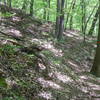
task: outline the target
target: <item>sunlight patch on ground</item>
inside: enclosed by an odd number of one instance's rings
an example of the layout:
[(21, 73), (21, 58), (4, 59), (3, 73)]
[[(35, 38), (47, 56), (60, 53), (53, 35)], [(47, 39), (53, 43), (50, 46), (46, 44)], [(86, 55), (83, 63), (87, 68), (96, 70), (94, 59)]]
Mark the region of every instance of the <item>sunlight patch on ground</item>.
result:
[(42, 63), (38, 63), (38, 65), (41, 70), (45, 70), (46, 69), (46, 65), (45, 67)]
[(53, 81), (45, 80), (45, 79), (41, 77), (42, 78), (38, 78), (37, 81), (45, 88), (52, 87), (50, 88), (57, 89), (62, 89), (62, 87), (54, 82)]
[(74, 37), (76, 39), (82, 39), (82, 38), (79, 33), (74, 31), (68, 30), (65, 32), (64, 31), (64, 35), (68, 36), (69, 37)]
[(1, 31), (5, 34), (14, 36), (21, 37), (22, 37), (22, 35), (20, 31), (15, 29), (14, 28), (9, 26), (10, 27), (1, 26), (0, 28), (0, 32)]
[[(91, 88), (97, 88), (97, 91), (99, 89), (100, 91), (100, 80), (96, 78), (94, 78), (89, 72), (87, 75), (83, 75), (79, 76), (81, 80), (85, 81), (87, 85), (91, 87)], [(87, 80), (88, 80), (88, 81), (87, 82)], [(94, 87), (92, 87), (92, 86), (93, 86)]]
[(8, 79), (6, 79), (6, 81), (9, 87), (14, 86), (12, 85), (17, 84), (16, 81)]
[(3, 23), (2, 24), (1, 26), (0, 24), (0, 31), (6, 30), (4, 29), (6, 28)]
[(41, 46), (48, 50), (50, 50), (52, 52), (54, 52), (52, 53), (56, 56), (58, 56), (62, 57), (63, 55), (63, 53), (61, 49), (56, 49), (51, 41), (47, 42), (49, 41), (44, 41), (40, 39), (41, 40), (37, 39), (32, 39), (31, 42), (34, 42), (32, 43), (37, 42), (41, 45)]
[(92, 84), (94, 83), (87, 82), (88, 86), (89, 86), (94, 90), (100, 90), (100, 85)]
[(63, 82), (64, 83), (72, 82), (73, 80), (69, 77), (66, 75), (61, 74), (60, 72), (56, 72), (55, 74), (56, 78)]
[(53, 45), (53, 43), (48, 42), (43, 45), (46, 49), (47, 49), (54, 53), (55, 56), (59, 56), (62, 57), (63, 55), (62, 50), (60, 50), (56, 49)]
[(18, 42), (12, 39), (8, 39), (0, 41), (2, 45), (9, 44), (18, 44)]
[(8, 32), (15, 36), (20, 37), (22, 37), (22, 35), (20, 31), (15, 29), (9, 29)]
[(88, 87), (81, 86), (81, 90), (85, 93), (88, 93)]
[(80, 78), (85, 80), (89, 78), (85, 76), (79, 76)]
[[(72, 34), (66, 34), (68, 37), (73, 37), (73, 35)], [(65, 33), (64, 33), (65, 34)]]
[[(0, 21), (6, 21), (8, 19), (2, 18), (0, 15)], [(1, 23), (0, 22), (0, 24), (1, 24)], [(3, 23), (2, 22), (2, 24), (3, 24)]]
[(69, 60), (68, 63), (77, 68), (80, 67), (78, 65), (73, 62)]
[(47, 100), (51, 100), (53, 98), (51, 92), (47, 92), (43, 91), (41, 92), (37, 95)]
[(12, 20), (16, 22), (22, 21), (21, 20), (21, 18), (19, 17), (14, 16), (13, 18), (12, 16)]
[(82, 68), (72, 61), (70, 60), (68, 60), (68, 65), (69, 63), (72, 67), (73, 68), (78, 72), (80, 72), (84, 71)]
[(67, 30), (65, 31), (75, 36), (80, 36), (80, 34), (78, 34), (79, 32), (75, 30)]
[(39, 39), (35, 38), (33, 39), (31, 39), (30, 42), (35, 43), (33, 42), (41, 44), (43, 42)]
[[(88, 75), (83, 75), (78, 77), (80, 77), (80, 84), (82, 82), (81, 90), (86, 93), (90, 93), (90, 95), (97, 97), (97, 94), (93, 91), (99, 91), (100, 94), (100, 86), (98, 82), (98, 86), (96, 80), (94, 81), (93, 80), (93, 79), (88, 76), (90, 75), (86, 76)], [(89, 82), (89, 80), (93, 81), (93, 82), (95, 82), (95, 83)], [(91, 90), (91, 91), (90, 92), (90, 90)]]

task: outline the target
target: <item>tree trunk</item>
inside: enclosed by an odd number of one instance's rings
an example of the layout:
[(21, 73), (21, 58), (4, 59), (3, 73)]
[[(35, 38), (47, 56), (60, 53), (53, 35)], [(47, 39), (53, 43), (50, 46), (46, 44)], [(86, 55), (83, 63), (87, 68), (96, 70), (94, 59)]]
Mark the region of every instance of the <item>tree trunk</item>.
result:
[(70, 24), (69, 22), (70, 31), (73, 27), (73, 15), (72, 14), (75, 7), (76, 1), (77, 0), (74, 0), (72, 7), (72, 11), (70, 19)]
[(4, 4), (7, 5), (7, 0), (4, 0)]
[(88, 18), (87, 18), (85, 26), (85, 30), (87, 30), (87, 25), (91, 18), (95, 10), (98, 5), (98, 2), (94, 7)]
[[(49, 11), (48, 12), (47, 19), (48, 21), (50, 16), (49, 10), (47, 10)], [(49, 9), (50, 9), (50, 0), (48, 0), (48, 8)]]
[(31, 0), (30, 5), (30, 15), (33, 16), (33, 10), (34, 0)]
[(44, 10), (43, 19), (46, 20), (47, 20), (47, 0), (43, 0), (44, 6)]
[(84, 41), (85, 41), (86, 29), (85, 31), (86, 19), (86, 5), (84, 0), (81, 0), (81, 4), (82, 14), (82, 25), (81, 29), (82, 27), (82, 32), (84, 36)]
[(75, 0), (72, 0), (69, 10), (69, 13), (68, 11), (67, 16), (65, 24), (65, 29), (63, 30), (66, 30), (69, 19), (72, 8), (74, 1)]
[(98, 33), (98, 37), (97, 44), (96, 53), (93, 66), (91, 70), (91, 73), (96, 76), (99, 77), (100, 77), (100, 0), (99, 1), (99, 8), (98, 12), (99, 18), (99, 24)]
[(11, 5), (12, 1), (13, 0), (8, 0), (7, 2), (9, 7), (13, 7)]
[(26, 11), (27, 5), (27, 0), (24, 0), (22, 8), (22, 10)]
[(63, 34), (64, 28), (64, 4), (65, 0), (62, 0), (61, 5), (61, 11), (60, 20), (59, 29), (59, 33), (57, 37), (59, 39), (61, 39)]
[(59, 31), (60, 18), (60, 0), (57, 0), (57, 10), (56, 21), (56, 25), (55, 34), (57, 38)]
[(89, 31), (88, 35), (92, 35), (95, 27), (95, 25), (97, 21), (99, 14), (99, 8), (98, 8), (95, 15), (93, 20), (92, 23), (92, 24)]
[(59, 41), (62, 37), (64, 29), (64, 4), (65, 0), (57, 0), (57, 11), (56, 24), (56, 29), (55, 33), (56, 31), (56, 36)]

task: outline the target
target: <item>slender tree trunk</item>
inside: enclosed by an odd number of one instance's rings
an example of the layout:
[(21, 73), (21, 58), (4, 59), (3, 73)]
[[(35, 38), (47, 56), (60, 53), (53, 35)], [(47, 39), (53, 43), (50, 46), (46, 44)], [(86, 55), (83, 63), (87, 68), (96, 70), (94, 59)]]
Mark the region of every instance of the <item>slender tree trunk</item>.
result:
[(72, 10), (72, 7), (74, 0), (72, 0), (69, 10), (67, 14), (67, 16), (65, 24), (65, 29), (63, 30), (66, 30), (69, 19), (71, 10)]
[[(47, 20), (49, 20), (50, 16), (49, 10), (48, 11)], [(48, 0), (48, 9), (51, 9), (50, 8), (50, 0)]]
[(59, 33), (59, 29), (60, 19), (60, 0), (57, 0), (57, 8), (56, 21), (56, 27), (55, 31), (56, 37), (57, 37)]
[(88, 35), (92, 35), (95, 27), (95, 25), (97, 21), (99, 14), (99, 6), (95, 14), (94, 18), (92, 22), (92, 24), (89, 31)]
[(91, 18), (91, 17), (93, 14), (95, 10), (98, 5), (98, 2), (94, 7), (91, 13), (87, 19), (86, 22), (85, 26), (85, 30), (87, 30), (87, 25)]
[(43, 0), (44, 4), (44, 10), (43, 19), (46, 20), (47, 20), (47, 0)]
[(7, 3), (10, 8), (11, 6), (12, 0), (7, 0)]
[(94, 63), (92, 68), (91, 71), (92, 74), (98, 77), (100, 77), (100, 0), (99, 1), (99, 12), (98, 10), (99, 16), (99, 22), (98, 35), (97, 45), (95, 58), (94, 59)]
[(31, 0), (30, 3), (30, 15), (33, 16), (33, 10), (34, 0)]
[(61, 11), (60, 20), (59, 29), (59, 33), (57, 37), (59, 39), (61, 39), (63, 34), (64, 28), (64, 4), (65, 0), (62, 0), (61, 5)]
[(26, 11), (27, 5), (28, 0), (24, 0), (22, 8), (22, 10)]
[[(71, 12), (70, 23), (69, 22), (70, 31), (73, 27), (73, 16)], [(75, 7), (76, 0), (74, 0), (72, 7), (72, 13)]]
[(84, 36), (84, 41), (85, 41), (86, 29), (85, 31), (86, 18), (86, 8), (85, 1), (83, 0), (81, 0), (81, 4), (82, 14), (82, 32)]
[(4, 4), (7, 5), (7, 0), (4, 0)]

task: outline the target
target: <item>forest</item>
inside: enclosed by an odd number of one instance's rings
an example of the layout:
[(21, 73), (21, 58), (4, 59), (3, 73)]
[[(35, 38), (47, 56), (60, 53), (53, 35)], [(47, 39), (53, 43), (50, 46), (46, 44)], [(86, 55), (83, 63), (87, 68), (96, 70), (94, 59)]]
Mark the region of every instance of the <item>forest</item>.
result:
[(0, 100), (100, 100), (100, 0), (0, 0)]

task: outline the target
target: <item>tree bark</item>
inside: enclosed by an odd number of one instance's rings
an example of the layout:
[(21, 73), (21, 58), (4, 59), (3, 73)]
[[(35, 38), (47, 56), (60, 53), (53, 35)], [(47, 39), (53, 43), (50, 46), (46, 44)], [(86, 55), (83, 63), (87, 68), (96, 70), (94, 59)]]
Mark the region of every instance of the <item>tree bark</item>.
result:
[(59, 33), (57, 37), (59, 39), (61, 39), (63, 34), (64, 28), (64, 1), (66, 0), (62, 0), (61, 5), (61, 11), (60, 20), (59, 29)]
[(92, 11), (86, 21), (85, 28), (86, 31), (87, 29), (87, 25), (91, 18), (91, 17), (93, 14), (95, 10), (98, 5), (98, 2), (94, 7)]
[(34, 0), (31, 0), (30, 5), (30, 15), (33, 16), (33, 10)]
[(92, 35), (95, 27), (95, 25), (98, 19), (99, 13), (99, 6), (98, 8), (95, 15), (93, 20), (92, 23), (92, 24), (89, 31), (88, 35)]
[(57, 11), (56, 24), (56, 31), (55, 32), (57, 33), (55, 33), (58, 40), (60, 40), (62, 37), (64, 29), (64, 6), (65, 0), (57, 0)]
[(12, 3), (11, 5), (12, 1), (13, 0), (7, 0), (8, 6), (11, 7), (12, 7)]
[(67, 16), (65, 24), (65, 29), (63, 30), (66, 30), (69, 19), (72, 8), (74, 1), (75, 0), (72, 0), (69, 10), (69, 13), (68, 11)]
[(46, 20), (47, 18), (47, 0), (43, 0), (44, 6), (44, 10), (43, 19)]
[(86, 19), (86, 5), (84, 0), (81, 0), (81, 4), (82, 14), (82, 24), (81, 29), (84, 36), (84, 41), (85, 41), (86, 29), (85, 31)]
[(26, 11), (27, 6), (27, 2), (29, 1), (25, 0), (24, 0), (22, 8), (22, 10)]
[[(71, 12), (70, 23), (69, 22), (70, 31), (73, 27), (73, 16)], [(72, 13), (75, 7), (76, 1), (76, 0), (74, 0), (72, 7)]]
[(57, 38), (59, 31), (60, 18), (60, 0), (57, 0), (57, 8), (56, 21), (56, 25), (55, 34)]
[[(47, 20), (49, 21), (50, 17), (50, 14), (48, 9)], [(50, 0), (48, 0), (48, 8), (49, 9), (50, 9)]]
[(95, 58), (94, 61), (92, 69), (91, 68), (91, 73), (96, 76), (99, 77), (100, 77), (100, 0), (99, 1), (99, 7), (98, 12), (99, 18), (99, 22), (98, 35), (97, 45)]

